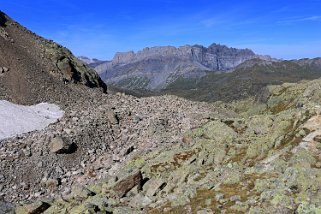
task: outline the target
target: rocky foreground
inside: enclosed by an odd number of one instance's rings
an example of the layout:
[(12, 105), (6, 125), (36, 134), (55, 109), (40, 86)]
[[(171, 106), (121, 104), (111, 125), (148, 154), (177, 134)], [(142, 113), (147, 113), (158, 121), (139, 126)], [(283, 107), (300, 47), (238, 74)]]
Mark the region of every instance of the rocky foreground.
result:
[(62, 107), (66, 113), (63, 118), (43, 131), (37, 131), (11, 139), (5, 140), (0, 143), (0, 195), (8, 202), (21, 202), (44, 198), (48, 199), (68, 195), (71, 191), (72, 185), (77, 184), (85, 185), (107, 177), (116, 175), (123, 166), (132, 158), (142, 156), (149, 152), (159, 148), (163, 149), (175, 144), (182, 142), (182, 135), (188, 130), (199, 126), (207, 122), (212, 118), (231, 114), (230, 112), (221, 108), (217, 108), (205, 103), (196, 103), (171, 96), (140, 99), (120, 94), (116, 95), (107, 95), (93, 90), (91, 96), (99, 98), (87, 102), (81, 101)]
[[(263, 97), (266, 103), (258, 103), (252, 100), (247, 100), (228, 104), (218, 103), (212, 106), (208, 104), (192, 102), (169, 96), (137, 99), (129, 96), (119, 95), (107, 95), (100, 101), (87, 106), (73, 107), (61, 121), (44, 131), (36, 132), (3, 142), (0, 149), (1, 165), (1, 194), (8, 202), (19, 202), (15, 210), (19, 213), (200, 213), (321, 213), (321, 90), (321, 79), (297, 84), (284, 84), (280, 86), (269, 86)], [(53, 149), (52, 144), (62, 141), (64, 145)], [(76, 149), (70, 150), (72, 143)], [(5, 206), (9, 210), (10, 204)]]

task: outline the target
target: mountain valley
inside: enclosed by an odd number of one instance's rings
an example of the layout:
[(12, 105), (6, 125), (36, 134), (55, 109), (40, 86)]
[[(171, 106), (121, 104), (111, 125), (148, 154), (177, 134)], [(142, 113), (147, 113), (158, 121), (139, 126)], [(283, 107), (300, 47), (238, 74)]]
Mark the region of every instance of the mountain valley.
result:
[(21, 105), (35, 105), (41, 103), (56, 104), (65, 113), (43, 129), (17, 134), (16, 136), (0, 140), (0, 214), (89, 214), (93, 213), (138, 214), (183, 213), (194, 214), (229, 213), (299, 213), (321, 213), (321, 59), (281, 60), (259, 55), (248, 49), (236, 49), (214, 44), (206, 48), (202, 46), (164, 47), (149, 48), (139, 52), (118, 53), (112, 61), (104, 62), (84, 57), (76, 58), (67, 48), (34, 34), (0, 11), (0, 100)]

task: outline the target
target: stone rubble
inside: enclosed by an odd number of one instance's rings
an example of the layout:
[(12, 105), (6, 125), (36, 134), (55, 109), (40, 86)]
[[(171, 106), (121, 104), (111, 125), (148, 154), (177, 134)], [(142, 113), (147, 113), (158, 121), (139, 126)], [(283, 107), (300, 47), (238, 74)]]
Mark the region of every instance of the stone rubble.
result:
[[(212, 105), (212, 110), (208, 109), (209, 104), (201, 103), (194, 103), (170, 96), (145, 98), (139, 99), (116, 94), (117, 102), (126, 102), (126, 111), (120, 111), (121, 105), (112, 109), (118, 117), (118, 124), (107, 126), (114, 128), (118, 126), (123, 127), (126, 119), (133, 119), (132, 129), (137, 121), (145, 131), (153, 124), (158, 124), (158, 128), (152, 130), (153, 136), (147, 132), (141, 132), (132, 139), (138, 139), (133, 146), (134, 150), (126, 143), (113, 148), (113, 152), (118, 150), (117, 158), (109, 157), (110, 168), (105, 168), (107, 160), (91, 147), (87, 150), (92, 164), (84, 171), (70, 170), (65, 174), (79, 176), (76, 182), (64, 186), (64, 182), (60, 185), (66, 188), (73, 186), (72, 190), (56, 190), (54, 200), (47, 198), (50, 207), (43, 212), (47, 214), (66, 213), (230, 213), (319, 213), (321, 209), (321, 170), (321, 145), (318, 140), (321, 127), (320, 115), (321, 111), (321, 93), (317, 90), (310, 90), (321, 84), (321, 80), (316, 80), (314, 84), (304, 83), (293, 85), (283, 85), (270, 88), (270, 96), (265, 104), (256, 103), (252, 100), (226, 104), (218, 103)], [(152, 105), (152, 103), (159, 107), (156, 109), (147, 108), (153, 112), (149, 116), (154, 118), (147, 125), (142, 123), (146, 118), (146, 112), (142, 112), (144, 106)], [(142, 134), (149, 139), (163, 139), (163, 143), (156, 141), (140, 145)], [(180, 115), (177, 109), (184, 109), (185, 119), (179, 120), (173, 115)], [(172, 129), (167, 128), (174, 121), (182, 126), (182, 131), (177, 133), (179, 125)], [(78, 116), (69, 114), (70, 121), (84, 121)], [(129, 115), (128, 107), (134, 107), (134, 103), (145, 103), (132, 109)], [(22, 202), (16, 209), (31, 205)], [(19, 191), (16, 184), (10, 192)], [(103, 112), (111, 111), (102, 104)], [(99, 174), (99, 169), (103, 169), (108, 174)], [(175, 142), (165, 142), (176, 138)], [(297, 102), (305, 104), (298, 107)], [(140, 119), (134, 120), (139, 113)], [(4, 196), (13, 201), (12, 197)], [(109, 101), (113, 95), (108, 95)], [(85, 166), (89, 163), (79, 163)], [(95, 178), (100, 175), (101, 180)]]

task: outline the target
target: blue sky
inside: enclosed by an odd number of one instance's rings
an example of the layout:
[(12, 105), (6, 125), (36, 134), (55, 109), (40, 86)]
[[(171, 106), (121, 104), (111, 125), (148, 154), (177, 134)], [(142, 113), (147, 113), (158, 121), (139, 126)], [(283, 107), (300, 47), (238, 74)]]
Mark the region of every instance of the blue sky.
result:
[(321, 56), (321, 0), (268, 0), (264, 1), (256, 0), (239, 1), (231, 0), (200, 0), (196, 1), (180, 0), (105, 0), (34, 0), (30, 1), (22, 0), (10, 0), (1, 2), (0, 9), (25, 26), (44, 37), (51, 39), (69, 48), (76, 55), (83, 55), (103, 59), (111, 59), (115, 52), (132, 50), (136, 51), (146, 47), (166, 45), (180, 46), (186, 44), (199, 44), (207, 46), (214, 42), (238, 48), (249, 48), (260, 54), (268, 54), (274, 57), (288, 59)]

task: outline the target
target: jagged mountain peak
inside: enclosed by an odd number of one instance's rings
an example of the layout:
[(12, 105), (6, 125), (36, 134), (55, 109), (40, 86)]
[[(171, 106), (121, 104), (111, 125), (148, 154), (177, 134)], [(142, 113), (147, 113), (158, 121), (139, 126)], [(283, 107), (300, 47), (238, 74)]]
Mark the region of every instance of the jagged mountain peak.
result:
[(203, 76), (208, 72), (223, 72), (231, 70), (240, 64), (250, 59), (263, 57), (255, 54), (252, 50), (246, 49), (241, 49), (231, 48), (224, 45), (214, 43), (207, 47), (200, 45), (184, 45), (179, 47), (169, 46), (164, 46), (148, 47), (136, 52), (133, 51), (121, 52), (116, 53), (111, 62), (106, 62), (99, 65), (95, 68), (105, 82), (129, 89), (162, 89), (180, 77), (195, 77), (199, 78)]

